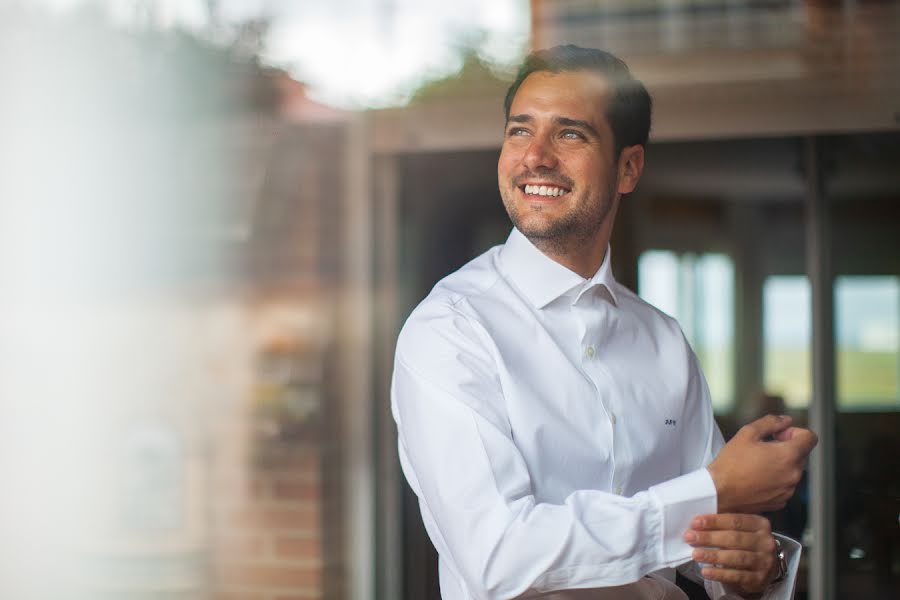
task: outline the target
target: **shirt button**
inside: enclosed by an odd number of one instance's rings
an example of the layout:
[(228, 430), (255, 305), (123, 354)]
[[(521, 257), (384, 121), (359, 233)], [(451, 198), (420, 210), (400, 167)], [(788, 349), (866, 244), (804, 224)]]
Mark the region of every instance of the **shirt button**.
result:
[(616, 425), (617, 422), (617, 418), (615, 414), (611, 412), (610, 416), (610, 420), (612, 425)]
[(588, 346), (586, 349), (586, 354), (588, 358), (592, 358), (593, 357), (595, 352), (593, 346)]
[(617, 486), (614, 490), (614, 493), (617, 495), (622, 495), (623, 491), (623, 489), (621, 486)]

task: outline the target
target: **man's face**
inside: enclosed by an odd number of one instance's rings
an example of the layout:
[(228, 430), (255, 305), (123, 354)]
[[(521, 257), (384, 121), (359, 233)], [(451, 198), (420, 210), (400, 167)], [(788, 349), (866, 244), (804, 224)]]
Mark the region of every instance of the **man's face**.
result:
[(530, 240), (557, 243), (586, 240), (596, 234), (612, 209), (619, 191), (613, 135), (604, 114), (610, 90), (604, 77), (597, 73), (582, 71), (555, 73), (539, 71), (531, 74), (523, 81), (512, 102), (498, 165), (499, 188), (506, 209), (515, 226)]

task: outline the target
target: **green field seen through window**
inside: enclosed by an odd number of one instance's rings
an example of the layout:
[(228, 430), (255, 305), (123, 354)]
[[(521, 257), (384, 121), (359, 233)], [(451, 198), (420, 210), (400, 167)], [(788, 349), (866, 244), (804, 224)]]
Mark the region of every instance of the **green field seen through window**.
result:
[[(900, 330), (900, 279), (890, 276), (843, 276), (835, 280), (835, 335), (836, 339), (835, 376), (838, 407), (845, 410), (900, 410), (900, 354), (898, 350)], [(810, 328), (811, 324), (809, 285), (805, 276), (773, 276), (767, 279), (764, 289), (764, 333), (765, 345), (764, 368), (766, 392), (783, 395), (789, 408), (803, 408), (808, 406), (811, 390)]]

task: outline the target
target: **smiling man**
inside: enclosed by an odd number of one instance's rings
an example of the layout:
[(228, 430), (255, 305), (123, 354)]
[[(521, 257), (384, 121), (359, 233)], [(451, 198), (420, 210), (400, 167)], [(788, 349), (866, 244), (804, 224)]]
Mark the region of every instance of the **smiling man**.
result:
[[(643, 145), (632, 145), (623, 156), (614, 143), (615, 137), (605, 116), (605, 99), (610, 92), (606, 77), (598, 73), (575, 71), (558, 73), (538, 71), (529, 75), (509, 98), (506, 136), (498, 166), (499, 186), (506, 210), (518, 230), (549, 257), (586, 277), (591, 277), (602, 262), (612, 229), (619, 194), (633, 191), (643, 167)], [(617, 173), (618, 161), (623, 165), (623, 173)]]
[(780, 508), (791, 495), (816, 438), (811, 432), (790, 426), (790, 419), (768, 416), (746, 426), (726, 446), (714, 421), (708, 390), (697, 360), (676, 323), (613, 279), (609, 243), (618, 204), (639, 183), (650, 124), (650, 97), (621, 60), (605, 52), (566, 45), (530, 54), (506, 96), (506, 131), (497, 170), (500, 192), (514, 228), (505, 245), (491, 249), (439, 283), (408, 319), (398, 340), (392, 394), (402, 468), (420, 503), (425, 526), (439, 554), (441, 594), (445, 600), (531, 598), (684, 598), (674, 583), (674, 567), (703, 583), (711, 597), (790, 598), (797, 561), (796, 543), (772, 537), (768, 521), (753, 513)]

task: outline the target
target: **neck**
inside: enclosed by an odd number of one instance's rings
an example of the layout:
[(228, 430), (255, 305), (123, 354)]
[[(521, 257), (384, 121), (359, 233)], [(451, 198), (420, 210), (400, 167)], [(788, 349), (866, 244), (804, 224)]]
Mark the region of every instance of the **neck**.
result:
[(532, 243), (544, 254), (561, 265), (587, 279), (593, 277), (603, 263), (608, 245), (609, 237), (597, 235), (591, 239), (569, 239), (565, 240), (553, 239), (531, 239)]

